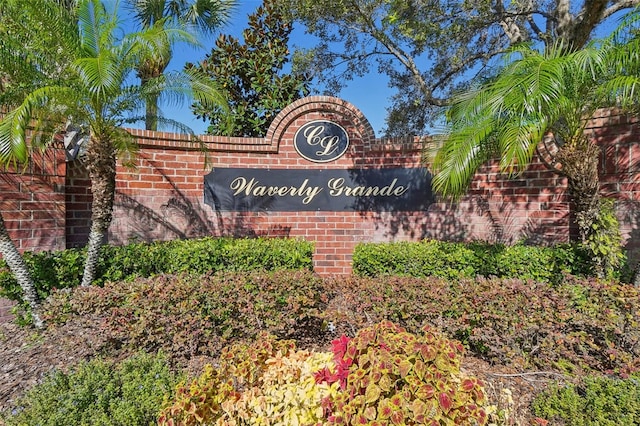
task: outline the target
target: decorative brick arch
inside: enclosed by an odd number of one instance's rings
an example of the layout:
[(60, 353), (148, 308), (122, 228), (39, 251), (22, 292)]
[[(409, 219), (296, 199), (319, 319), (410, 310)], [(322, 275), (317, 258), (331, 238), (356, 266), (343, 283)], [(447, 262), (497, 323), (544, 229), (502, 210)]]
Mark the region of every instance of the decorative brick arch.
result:
[(349, 102), (339, 98), (328, 96), (310, 96), (296, 101), (281, 111), (273, 121), (268, 130), (265, 139), (270, 142), (272, 148), (277, 152), (281, 142), (295, 122), (302, 117), (310, 115), (316, 115), (322, 118), (331, 118), (336, 121), (351, 123), (351, 132), (356, 135), (363, 145), (369, 147), (375, 143), (375, 134), (371, 125), (364, 115), (359, 109)]

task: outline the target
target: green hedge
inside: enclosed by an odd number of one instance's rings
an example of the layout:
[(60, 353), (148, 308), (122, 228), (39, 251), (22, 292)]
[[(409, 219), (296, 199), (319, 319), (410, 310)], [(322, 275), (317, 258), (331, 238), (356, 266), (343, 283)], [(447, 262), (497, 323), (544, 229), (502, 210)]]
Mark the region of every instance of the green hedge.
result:
[(622, 379), (610, 377), (588, 377), (579, 385), (562, 386), (555, 384), (538, 394), (532, 404), (532, 408), (535, 415), (547, 420), (552, 424), (559, 424), (569, 426), (601, 426), (636, 425), (640, 424), (640, 375), (636, 375), (626, 379)]
[(586, 253), (577, 245), (565, 244), (548, 247), (539, 246), (492, 244), (483, 242), (457, 243), (432, 240), (425, 240), (420, 242), (364, 243), (356, 246), (353, 256), (353, 270), (355, 275), (373, 277), (385, 275), (395, 275), (419, 277), (433, 276), (448, 279), (472, 278), (477, 276), (506, 278), (531, 279), (539, 282), (556, 283), (560, 281), (565, 273), (580, 276), (589, 276), (593, 274)]
[[(260, 238), (252, 239), (214, 238), (211, 237), (193, 240), (175, 240), (166, 242), (136, 243), (123, 246), (102, 246), (95, 284), (101, 285), (108, 281), (132, 280), (137, 277), (147, 277), (159, 274), (187, 272), (198, 274), (219, 270), (236, 271), (292, 269), (312, 269), (313, 243), (295, 239)], [(86, 255), (83, 249), (71, 249), (63, 251), (51, 252), (25, 253), (24, 258), (31, 272), (40, 298), (45, 299), (53, 289), (71, 288), (80, 285)], [(22, 292), (15, 279), (4, 262), (0, 259), (0, 296), (22, 303)]]

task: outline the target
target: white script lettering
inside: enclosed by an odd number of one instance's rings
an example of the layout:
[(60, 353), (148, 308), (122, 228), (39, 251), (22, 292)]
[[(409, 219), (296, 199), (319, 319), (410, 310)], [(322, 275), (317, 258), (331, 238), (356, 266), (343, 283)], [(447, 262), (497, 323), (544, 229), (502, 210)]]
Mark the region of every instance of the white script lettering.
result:
[(309, 180), (305, 179), (300, 186), (270, 186), (262, 185), (254, 178), (248, 180), (244, 177), (239, 177), (230, 182), (230, 189), (234, 191), (234, 196), (241, 194), (248, 196), (295, 196), (303, 197), (302, 202), (305, 205), (310, 203), (323, 189), (315, 185), (314, 187), (308, 186)]

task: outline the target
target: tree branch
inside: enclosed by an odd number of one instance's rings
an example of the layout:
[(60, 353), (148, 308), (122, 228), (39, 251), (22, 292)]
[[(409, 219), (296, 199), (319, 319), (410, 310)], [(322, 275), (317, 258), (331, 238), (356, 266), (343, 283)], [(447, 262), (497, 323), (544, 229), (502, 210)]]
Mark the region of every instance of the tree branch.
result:
[(501, 0), (496, 0), (495, 7), (494, 9), (498, 19), (500, 25), (512, 44), (520, 42), (525, 40), (526, 38), (522, 33), (521, 29), (516, 23), (512, 16), (506, 13), (506, 9), (503, 4)]
[(432, 87), (424, 80), (420, 71), (412, 57), (408, 54), (400, 47), (389, 38), (385, 32), (377, 27), (371, 17), (363, 13), (361, 9), (357, 7), (357, 11), (368, 27), (369, 33), (393, 55), (411, 74), (418, 84), (429, 103), (436, 106), (443, 106), (446, 104), (444, 100), (434, 97)]
[(596, 25), (602, 21), (603, 14), (606, 9), (608, 0), (586, 0), (583, 7), (577, 15), (572, 25), (571, 36), (570, 40), (572, 49), (580, 49), (587, 43)]
[(573, 26), (574, 19), (570, 12), (570, 0), (556, 0), (555, 20), (556, 24), (556, 35), (560, 38), (566, 39), (568, 33)]
[(640, 5), (640, 0), (624, 0), (613, 3), (609, 8), (605, 9), (602, 15), (602, 18), (605, 19), (622, 10), (634, 7)]

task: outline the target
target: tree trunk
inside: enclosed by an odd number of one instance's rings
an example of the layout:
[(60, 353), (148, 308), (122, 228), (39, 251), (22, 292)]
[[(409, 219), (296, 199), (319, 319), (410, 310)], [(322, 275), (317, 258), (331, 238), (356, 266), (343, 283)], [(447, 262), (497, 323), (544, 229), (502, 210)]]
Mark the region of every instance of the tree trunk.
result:
[(92, 205), (92, 223), (87, 246), (87, 256), (81, 286), (89, 286), (95, 280), (100, 247), (102, 246), (112, 218), (115, 189), (116, 163), (116, 150), (108, 137), (97, 138), (92, 137), (87, 148), (86, 160), (90, 179), (93, 198)]
[(34, 283), (27, 266), (8, 233), (2, 216), (0, 212), (0, 253), (3, 257), (9, 268), (14, 275), (23, 292), (23, 300), (29, 304), (34, 324), (37, 328), (42, 328), (44, 324), (39, 315), (39, 309), (40, 307), (37, 293)]
[[(573, 207), (575, 220), (578, 230), (579, 241), (585, 245), (593, 233), (598, 231), (594, 228), (594, 224), (598, 219), (601, 212), (601, 201), (599, 191), (599, 181), (598, 168), (600, 151), (599, 147), (590, 141), (582, 139), (575, 144), (562, 147), (557, 157), (561, 161), (563, 173), (568, 177), (568, 191)], [(591, 252), (591, 263), (597, 277), (605, 277), (606, 262), (601, 253)]]
[[(157, 131), (158, 129), (158, 103), (159, 95), (155, 94), (150, 95), (146, 101), (145, 128), (146, 130)], [(143, 77), (141, 80), (141, 85), (143, 86), (147, 83), (148, 79)]]
[[(141, 81), (141, 87), (146, 87), (151, 80), (160, 77), (164, 72), (167, 67), (172, 56), (170, 46), (166, 45), (166, 50), (162, 56), (150, 58), (143, 62), (138, 69), (138, 76)], [(146, 105), (145, 124), (145, 130), (158, 131), (158, 106), (159, 94), (152, 91), (150, 91), (145, 100)]]
[(592, 231), (592, 224), (598, 213), (599, 207), (599, 184), (598, 165), (600, 150), (598, 146), (586, 140), (581, 140), (577, 143), (563, 146), (558, 153), (557, 159), (562, 165), (562, 171), (568, 179), (568, 193), (573, 204), (574, 212), (579, 235), (579, 240), (584, 243)]

